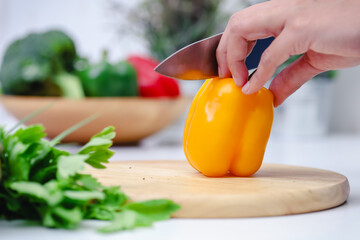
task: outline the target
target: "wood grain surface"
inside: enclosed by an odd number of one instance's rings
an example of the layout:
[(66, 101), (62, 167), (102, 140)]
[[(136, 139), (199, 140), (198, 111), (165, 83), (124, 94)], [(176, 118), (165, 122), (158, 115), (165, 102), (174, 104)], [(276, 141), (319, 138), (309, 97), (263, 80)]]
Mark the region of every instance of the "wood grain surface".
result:
[(120, 185), (125, 193), (134, 201), (164, 198), (172, 199), (183, 208), (175, 213), (173, 217), (184, 218), (223, 218), (252, 217), (284, 215), (311, 212), (335, 207), (345, 202), (349, 193), (349, 184), (346, 177), (337, 173), (319, 169), (286, 165), (272, 164), (264, 164), (254, 176), (246, 178), (234, 177), (230, 175), (222, 178), (207, 178), (189, 166), (186, 161), (166, 161), (125, 161), (109, 163), (106, 170), (89, 169), (86, 171), (96, 176), (104, 185)]

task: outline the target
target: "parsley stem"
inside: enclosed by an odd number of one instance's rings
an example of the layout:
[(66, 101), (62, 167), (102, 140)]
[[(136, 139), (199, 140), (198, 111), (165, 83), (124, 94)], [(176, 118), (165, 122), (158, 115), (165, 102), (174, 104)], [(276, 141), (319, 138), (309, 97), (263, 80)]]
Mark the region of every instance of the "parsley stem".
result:
[(22, 119), (14, 126), (6, 133), (9, 134), (20, 126), (33, 118), (39, 114), (45, 111), (54, 105), (55, 102), (52, 102), (37, 110), (33, 112), (26, 116)]
[(73, 132), (87, 124), (95, 119), (99, 116), (99, 114), (95, 114), (91, 116), (78, 123), (67, 129), (61, 133), (53, 139), (50, 142), (50, 146), (54, 146), (61, 142), (60, 141)]

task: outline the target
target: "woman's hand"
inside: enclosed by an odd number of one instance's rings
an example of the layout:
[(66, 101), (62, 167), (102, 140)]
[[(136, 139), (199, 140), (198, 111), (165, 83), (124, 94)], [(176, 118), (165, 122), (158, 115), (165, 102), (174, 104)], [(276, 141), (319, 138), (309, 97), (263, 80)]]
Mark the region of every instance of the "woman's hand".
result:
[[(275, 97), (273, 105), (277, 106), (306, 82), (316, 75), (325, 71), (350, 67), (360, 64), (360, 0), (274, 0), (252, 6), (236, 13), (232, 16), (227, 26), (217, 49), (217, 57), (220, 78), (232, 76), (238, 86), (243, 86), (242, 91), (246, 94), (251, 94), (257, 92), (274, 74), (278, 67), (292, 55), (305, 54), (275, 77), (270, 86)], [(257, 70), (249, 82), (247, 82), (248, 73), (245, 63), (245, 59), (251, 51), (257, 39), (261, 39), (274, 36), (274, 40), (268, 48), (263, 53)]]

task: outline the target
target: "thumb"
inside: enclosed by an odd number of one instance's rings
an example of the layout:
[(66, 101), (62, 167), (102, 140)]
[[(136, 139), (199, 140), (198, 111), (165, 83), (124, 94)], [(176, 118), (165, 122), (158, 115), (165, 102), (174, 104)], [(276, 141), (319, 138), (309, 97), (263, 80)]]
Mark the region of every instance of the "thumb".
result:
[(274, 95), (274, 106), (276, 107), (280, 105), (288, 97), (293, 93), (305, 83), (315, 76), (323, 71), (316, 68), (312, 66), (306, 53), (298, 59), (283, 70), (273, 79), (269, 88)]

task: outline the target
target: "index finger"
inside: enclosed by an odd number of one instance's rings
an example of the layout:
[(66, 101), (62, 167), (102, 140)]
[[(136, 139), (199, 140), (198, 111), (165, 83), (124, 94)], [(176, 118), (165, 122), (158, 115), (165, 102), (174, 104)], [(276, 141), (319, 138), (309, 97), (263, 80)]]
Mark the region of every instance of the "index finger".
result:
[[(217, 58), (219, 69), (219, 77), (228, 77), (233, 76), (235, 80), (238, 78), (242, 78), (246, 79), (247, 71), (244, 61), (245, 59), (252, 49), (255, 40), (266, 38), (272, 36), (277, 36), (282, 31), (284, 24), (284, 18), (278, 15), (279, 7), (271, 2), (264, 2), (266, 3), (257, 4), (238, 12), (231, 17), (218, 46), (217, 51)], [(259, 12), (265, 13), (260, 15)]]

